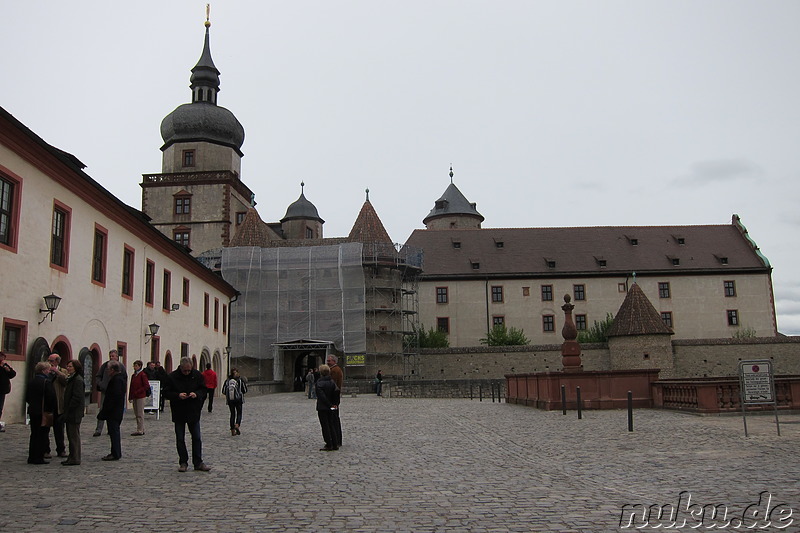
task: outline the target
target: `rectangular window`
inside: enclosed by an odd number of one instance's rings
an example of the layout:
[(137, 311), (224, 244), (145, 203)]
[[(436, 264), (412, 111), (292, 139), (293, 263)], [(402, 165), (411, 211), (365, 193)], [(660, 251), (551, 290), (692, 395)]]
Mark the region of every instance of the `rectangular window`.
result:
[(10, 319), (3, 319), (3, 327), (2, 350), (11, 360), (24, 360), (26, 351), (27, 327), (27, 322)]
[(173, 233), (173, 240), (182, 245), (186, 247), (190, 247), (190, 230), (175, 230)]
[(107, 239), (107, 230), (101, 226), (95, 224), (95, 230), (92, 263), (92, 281), (97, 284), (105, 287), (106, 271), (106, 261), (107, 251), (106, 247)]
[(183, 156), (182, 167), (195, 167), (195, 150), (183, 150)]
[(70, 227), (71, 209), (57, 201), (54, 205), (52, 221), (51, 236), (51, 267), (66, 272), (68, 271), (69, 247)]
[(182, 303), (185, 305), (189, 305), (190, 285), (190, 280), (187, 278), (183, 278), (182, 291)]
[(581, 284), (573, 285), (574, 299), (576, 301), (581, 301), (585, 300), (585, 285)]
[(491, 294), (492, 302), (497, 303), (501, 303), (504, 301), (503, 294), (503, 286), (491, 286)]
[(554, 315), (543, 315), (542, 320), (543, 318), (543, 332), (551, 332), (555, 331), (555, 319)]
[(16, 252), (17, 242), (17, 233), (19, 213), (19, 205), (20, 183), (1, 174), (0, 179), (0, 247)]
[(448, 287), (436, 287), (436, 302), (439, 304), (448, 304)]
[(478, 262), (471, 262), (471, 266), (473, 270), (479, 270), (480, 268), (480, 263)]
[(659, 298), (670, 298), (670, 286), (669, 282), (659, 282), (658, 284)]
[(180, 350), (181, 356), (181, 358), (190, 356), (189, 355), (189, 347), (188, 343), (181, 342), (181, 346)]
[(552, 285), (542, 285), (541, 288), (541, 293), (542, 301), (552, 301), (553, 299), (553, 289)]
[(122, 294), (127, 297), (132, 298), (133, 296), (134, 268), (134, 261), (135, 257), (134, 250), (126, 245), (125, 246), (123, 252), (122, 279)]
[(214, 329), (216, 332), (219, 328), (219, 302), (218, 298), (214, 298), (214, 318), (213, 316)]
[(724, 293), (725, 297), (736, 297), (735, 281), (724, 281)]
[(449, 317), (437, 317), (437, 330), (441, 332), (448, 333), (448, 335), (450, 331), (449, 324)]
[(222, 329), (223, 333), (227, 333), (227, 305), (223, 303), (222, 308), (222, 313), (221, 317), (222, 321)]
[(150, 360), (158, 360), (160, 351), (160, 339), (157, 335), (152, 337), (150, 342), (151, 348)]
[(661, 318), (665, 325), (671, 328), (673, 326), (672, 313), (670, 312), (661, 312)]
[(171, 272), (165, 269), (163, 272), (162, 299), (162, 309), (166, 311), (170, 311), (171, 307)]
[(174, 214), (179, 215), (186, 214), (190, 214), (191, 210), (191, 196), (176, 196), (174, 199)]
[(312, 228), (308, 227), (306, 227), (306, 239), (313, 239), (314, 235)]
[(147, 260), (146, 264), (145, 281), (145, 303), (152, 306), (154, 302), (154, 285), (155, 265), (151, 260)]
[(236, 215), (236, 224), (237, 226), (241, 224), (245, 218), (246, 212), (237, 212)]
[(739, 324), (738, 311), (736, 310), (727, 310), (727, 315), (728, 325), (731, 326), (738, 326)]
[(493, 316), (492, 319), (493, 327), (504, 326), (504, 316)]
[(587, 330), (587, 316), (584, 314), (575, 314), (575, 323), (577, 331), (583, 331)]
[(209, 313), (210, 311), (209, 306), (210, 308), (209, 298), (210, 298), (208, 293), (204, 293), (204, 309), (203, 313), (204, 319), (204, 326), (208, 327), (209, 325)]
[(626, 283), (618, 283), (618, 292), (621, 293), (625, 293), (627, 292), (627, 288)]

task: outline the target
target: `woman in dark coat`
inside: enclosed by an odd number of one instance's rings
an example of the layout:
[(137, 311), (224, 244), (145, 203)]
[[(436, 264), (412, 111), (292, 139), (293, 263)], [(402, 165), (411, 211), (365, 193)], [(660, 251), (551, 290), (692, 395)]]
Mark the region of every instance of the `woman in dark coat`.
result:
[(26, 400), (28, 404), (28, 413), (30, 421), (30, 428), (29, 453), (27, 461), (30, 464), (48, 464), (44, 457), (48, 444), (49, 427), (42, 427), (42, 412), (54, 413), (57, 407), (56, 394), (52, 383), (48, 378), (50, 367), (49, 362), (39, 362), (35, 367), (35, 374), (33, 380), (29, 383), (26, 395)]
[(335, 435), (334, 418), (334, 410), (338, 408), (340, 398), (340, 390), (331, 378), (331, 371), (329, 365), (321, 365), (319, 369), (321, 377), (316, 381), (315, 386), (317, 402), (316, 407), (325, 445), (320, 451), (333, 451), (338, 449)]
[(97, 416), (99, 420), (104, 420), (106, 423), (111, 443), (111, 449), (110, 453), (101, 459), (105, 461), (113, 461), (118, 460), (122, 457), (120, 427), (123, 419), (125, 404), (125, 395), (126, 381), (122, 374), (122, 364), (113, 360), (108, 362), (109, 373), (111, 377), (106, 388), (102, 406), (100, 411)]
[(67, 466), (81, 465), (81, 449), (80, 426), (85, 410), (85, 386), (82, 366), (78, 360), (72, 360), (67, 363), (66, 369), (68, 376), (63, 399), (64, 413), (63, 414), (69, 446), (69, 457), (60, 464)]

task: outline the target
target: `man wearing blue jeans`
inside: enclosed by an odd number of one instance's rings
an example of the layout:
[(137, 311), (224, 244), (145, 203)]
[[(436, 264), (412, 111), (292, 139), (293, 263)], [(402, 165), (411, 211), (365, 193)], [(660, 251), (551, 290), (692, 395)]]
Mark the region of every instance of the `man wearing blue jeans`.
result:
[(186, 472), (188, 468), (188, 452), (185, 442), (185, 432), (187, 425), (192, 438), (192, 462), (195, 470), (206, 472), (211, 469), (203, 462), (200, 423), (201, 412), (207, 393), (204, 377), (199, 371), (193, 368), (192, 360), (187, 357), (183, 357), (177, 370), (169, 374), (166, 384), (165, 397), (170, 400), (172, 416), (172, 420), (175, 426), (176, 444), (179, 457), (179, 472)]

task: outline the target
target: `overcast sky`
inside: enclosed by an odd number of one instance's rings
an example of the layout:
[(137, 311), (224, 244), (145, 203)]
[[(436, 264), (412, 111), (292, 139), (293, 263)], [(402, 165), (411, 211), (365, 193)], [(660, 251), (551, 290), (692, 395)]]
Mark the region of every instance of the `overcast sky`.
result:
[[(736, 212), (772, 265), (779, 331), (800, 335), (799, 245), (800, 139), (800, 1), (546, 1), (524, 0), (291, 1), (239, 0), (211, 4), (211, 54), (221, 74), (220, 105), (232, 110), (246, 130), (241, 177), (254, 192), (264, 221), (279, 221), (305, 181), (305, 196), (318, 207), (328, 237), (347, 235), (365, 198), (365, 188), (393, 241), (405, 242), (449, 184), (448, 167), (453, 164), (456, 184), (485, 218), (484, 227), (728, 224)], [(206, 3), (190, 1), (141, 1), (3, 2), (0, 38), (0, 104), (45, 140), (83, 160), (90, 175), (129, 205), (141, 208), (141, 174), (161, 172), (160, 121), (177, 106), (190, 101), (189, 75), (201, 54)]]

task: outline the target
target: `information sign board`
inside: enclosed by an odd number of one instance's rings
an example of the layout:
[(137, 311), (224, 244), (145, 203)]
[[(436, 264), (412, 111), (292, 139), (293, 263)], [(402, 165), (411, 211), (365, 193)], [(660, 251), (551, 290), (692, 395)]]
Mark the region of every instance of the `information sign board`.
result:
[(756, 361), (741, 361), (739, 370), (743, 402), (749, 404), (761, 404), (774, 403), (774, 385), (771, 360), (758, 360)]

